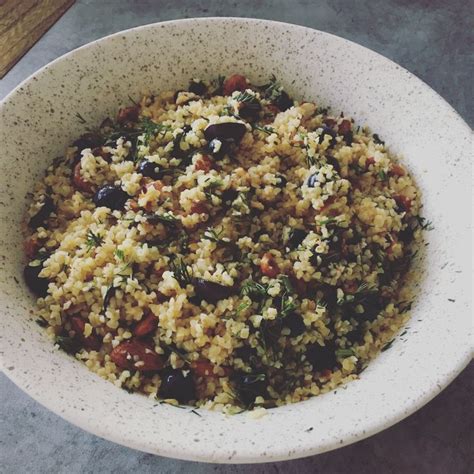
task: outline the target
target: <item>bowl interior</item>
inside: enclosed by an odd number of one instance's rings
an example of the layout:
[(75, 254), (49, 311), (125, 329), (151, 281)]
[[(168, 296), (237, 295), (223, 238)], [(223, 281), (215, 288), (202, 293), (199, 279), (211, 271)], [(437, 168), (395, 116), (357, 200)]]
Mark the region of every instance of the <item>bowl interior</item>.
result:
[[(0, 309), (2, 313), (1, 349), (5, 373), (33, 397), (68, 420), (100, 436), (141, 450), (180, 458), (217, 462), (250, 462), (285, 459), (317, 453), (363, 438), (400, 420), (424, 404), (449, 383), (470, 359), (470, 219), (463, 211), (469, 201), (470, 131), (453, 110), (426, 85), (392, 62), (360, 46), (328, 34), (288, 24), (254, 20), (220, 18), (169, 22), (128, 30), (83, 47), (51, 63), (19, 86), (0, 106), (0, 214), (1, 218), (0, 255), (3, 270), (0, 276)], [(359, 380), (333, 392), (308, 401), (268, 411), (266, 416), (256, 421), (243, 414), (231, 418), (217, 413), (177, 409), (119, 389), (89, 372), (81, 363), (54, 349), (35, 322), (33, 300), (22, 281), (23, 256), (20, 223), (26, 204), (25, 196), (53, 158), (61, 155), (69, 142), (85, 131), (75, 114), (79, 113), (93, 126), (142, 93), (186, 87), (191, 77), (209, 79), (237, 72), (244, 73), (253, 83), (265, 83), (273, 73), (296, 98), (311, 100), (354, 117), (359, 125), (368, 124), (402, 157), (423, 191), (424, 213), (433, 222), (435, 230), (428, 233), (418, 297), (406, 333), (372, 363)]]

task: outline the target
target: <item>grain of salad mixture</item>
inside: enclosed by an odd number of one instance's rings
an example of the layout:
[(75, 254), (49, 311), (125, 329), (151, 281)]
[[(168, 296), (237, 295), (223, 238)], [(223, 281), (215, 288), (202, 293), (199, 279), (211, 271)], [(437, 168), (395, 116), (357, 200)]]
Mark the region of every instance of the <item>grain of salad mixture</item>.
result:
[(357, 377), (363, 368), (389, 342), (406, 321), (410, 296), (403, 280), (426, 224), (420, 212), (419, 192), (405, 168), (396, 161), (379, 137), (341, 114), (334, 115), (312, 102), (295, 102), (273, 78), (264, 86), (255, 86), (238, 74), (209, 83), (192, 79), (188, 89), (145, 96), (140, 103), (120, 109), (115, 120), (107, 119), (81, 136), (48, 168), (45, 178), (37, 184), (27, 218), (25, 248), (30, 262), (23, 271), (28, 286), (37, 296), (38, 321), (61, 348), (86, 364), (89, 369), (120, 387), (177, 404), (187, 404), (234, 413), (248, 408), (277, 406), (315, 396)]

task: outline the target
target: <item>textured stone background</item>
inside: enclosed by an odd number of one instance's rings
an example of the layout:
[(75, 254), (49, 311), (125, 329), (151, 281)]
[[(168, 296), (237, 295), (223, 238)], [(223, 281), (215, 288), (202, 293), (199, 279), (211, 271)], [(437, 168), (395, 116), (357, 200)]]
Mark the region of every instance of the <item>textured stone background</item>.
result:
[[(120, 30), (143, 24), (171, 19), (204, 16), (240, 16), (266, 18), (300, 24), (333, 33), (366, 46), (388, 57), (420, 77), (447, 100), (472, 127), (474, 123), (474, 111), (472, 107), (474, 0), (364, 0), (360, 1), (328, 0), (267, 1), (257, 0), (225, 1), (207, 0), (79, 0), (0, 82), (0, 99), (35, 70), (64, 53), (90, 41)], [(322, 455), (290, 462), (240, 466), (221, 466), (178, 461), (145, 454), (102, 440), (69, 424), (43, 408), (18, 389), (0, 373), (0, 473), (64, 473), (129, 472), (152, 473), (279, 473), (431, 473), (471, 474), (474, 470), (474, 417), (472, 399), (474, 391), (474, 364), (472, 364), (438, 397), (418, 412), (390, 429), (356, 444)]]

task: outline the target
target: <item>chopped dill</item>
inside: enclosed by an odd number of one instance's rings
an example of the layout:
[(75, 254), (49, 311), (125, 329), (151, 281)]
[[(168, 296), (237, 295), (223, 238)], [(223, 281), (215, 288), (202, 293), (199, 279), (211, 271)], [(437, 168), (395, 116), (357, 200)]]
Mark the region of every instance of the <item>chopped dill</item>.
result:
[(415, 216), (416, 219), (418, 224), (422, 230), (430, 231), (435, 229), (433, 225), (432, 222), (423, 217), (418, 215), (419, 216)]
[(174, 275), (174, 278), (179, 282), (182, 287), (184, 287), (188, 284), (192, 284), (192, 278), (189, 272), (185, 263), (181, 257), (178, 261), (172, 260), (170, 263), (170, 268)]
[(95, 234), (94, 233), (93, 231), (89, 230), (87, 234), (86, 243), (88, 253), (92, 248), (97, 247), (99, 247), (104, 242), (103, 237), (99, 233)]
[(387, 179), (387, 175), (384, 170), (380, 170), (378, 173), (378, 176), (381, 181), (385, 181)]
[(268, 284), (262, 284), (250, 279), (245, 281), (242, 285), (240, 292), (241, 296), (247, 296), (253, 298), (261, 299), (267, 296), (269, 287), (268, 288)]
[(253, 129), (267, 134), (270, 135), (274, 133), (276, 133), (275, 129), (269, 126), (263, 126), (255, 125), (254, 124)]

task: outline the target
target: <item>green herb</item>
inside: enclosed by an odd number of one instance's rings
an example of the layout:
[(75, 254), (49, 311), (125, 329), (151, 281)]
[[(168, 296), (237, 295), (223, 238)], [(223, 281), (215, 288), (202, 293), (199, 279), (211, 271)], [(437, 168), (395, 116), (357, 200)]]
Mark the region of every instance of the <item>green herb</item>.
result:
[(192, 278), (187, 268), (187, 266), (181, 257), (178, 261), (172, 260), (170, 263), (170, 267), (175, 279), (180, 283), (181, 287), (185, 287), (188, 284), (192, 284)]
[(241, 312), (245, 310), (252, 305), (250, 301), (248, 302), (244, 302), (240, 303), (238, 307), (236, 309), (236, 316), (238, 316)]
[(275, 129), (269, 126), (262, 126), (264, 127), (255, 124), (254, 126), (253, 124), (253, 129), (256, 130), (260, 131), (269, 135), (276, 133)]
[(235, 98), (236, 101), (242, 103), (253, 103), (258, 102), (258, 101), (257, 97), (253, 94), (246, 91), (243, 91), (238, 94)]
[(433, 226), (432, 222), (421, 216), (415, 216), (415, 220), (416, 219), (418, 224), (422, 230), (426, 230), (429, 231), (434, 230), (434, 226)]
[(164, 136), (167, 132), (172, 130), (171, 126), (160, 123), (153, 122), (151, 119), (145, 117), (139, 124), (138, 129), (144, 136), (144, 143), (147, 144), (150, 139), (160, 134)]
[(200, 417), (201, 417), (203, 416), (194, 409), (191, 409), (190, 412)]
[(348, 357), (353, 356), (355, 355), (354, 351), (352, 348), (348, 348), (346, 349), (337, 349), (335, 352), (336, 356), (339, 358), (344, 358)]
[(96, 234), (95, 235), (93, 231), (89, 230), (87, 234), (86, 243), (88, 253), (92, 248), (101, 246), (104, 241), (102, 236), (98, 233)]
[(247, 296), (252, 299), (254, 298), (261, 299), (267, 296), (269, 287), (268, 284), (262, 284), (250, 279), (243, 282), (240, 292), (241, 296)]
[(283, 89), (283, 87), (278, 84), (276, 78), (276, 77), (273, 73), (271, 77), (269, 83), (263, 86), (264, 90), (263, 92), (263, 96), (267, 99), (271, 101), (276, 101), (280, 96)]
[(204, 191), (205, 194), (208, 200), (211, 200), (213, 195), (215, 195), (215, 191), (221, 187), (223, 186), (223, 181), (220, 179), (216, 178), (214, 179), (210, 179), (206, 180), (203, 187)]
[(168, 226), (176, 226), (180, 221), (175, 215), (170, 212), (166, 212), (162, 214), (144, 214), (145, 219), (151, 224), (154, 224), (161, 223)]
[(87, 122), (82, 115), (78, 112), (75, 113), (76, 118), (80, 121), (81, 125), (82, 124), (88, 123)]
[(384, 352), (390, 348), (395, 340), (396, 339), (393, 339), (387, 343), (381, 350), (381, 352)]
[(381, 181), (385, 181), (387, 179), (387, 175), (384, 170), (380, 170), (378, 173), (378, 176)]
[(125, 260), (124, 251), (120, 249), (116, 249), (114, 253), (117, 258), (122, 261), (124, 261)]
[(35, 322), (41, 327), (43, 328), (48, 327), (49, 323), (42, 317), (41, 316), (37, 318)]
[(319, 221), (315, 222), (320, 226), (324, 226), (332, 223), (337, 222), (337, 218), (333, 217), (327, 217), (329, 218)]

